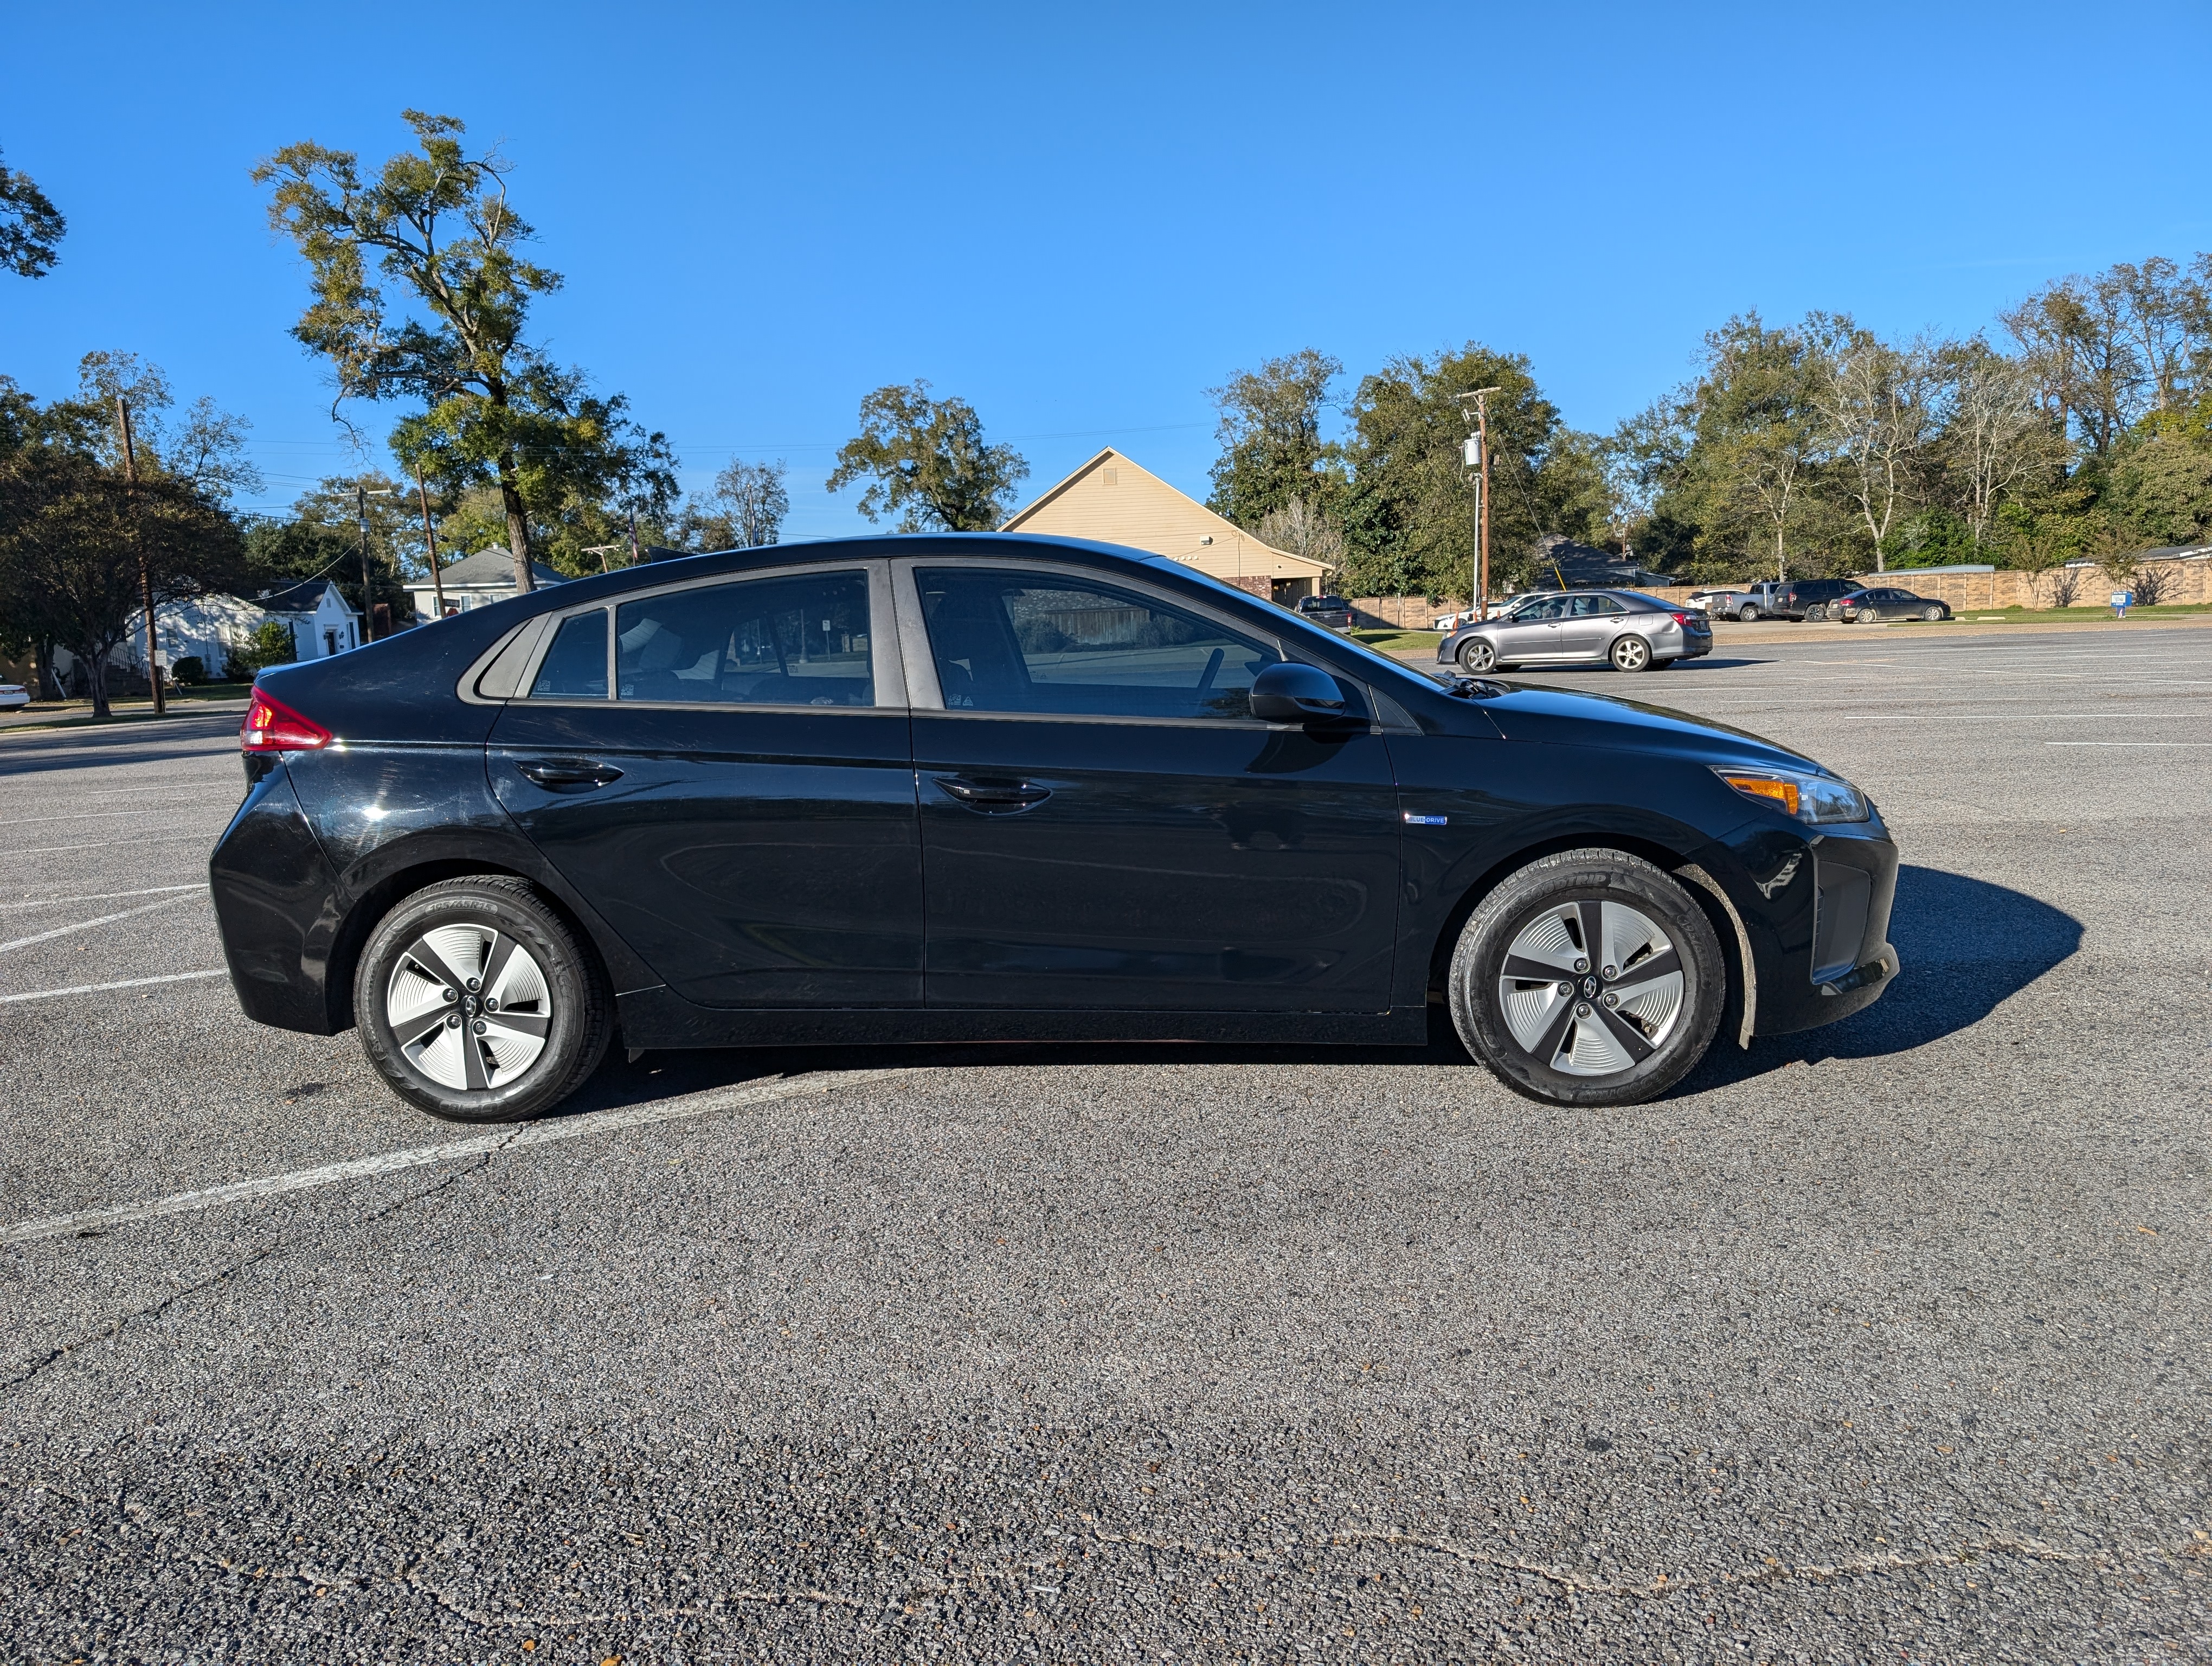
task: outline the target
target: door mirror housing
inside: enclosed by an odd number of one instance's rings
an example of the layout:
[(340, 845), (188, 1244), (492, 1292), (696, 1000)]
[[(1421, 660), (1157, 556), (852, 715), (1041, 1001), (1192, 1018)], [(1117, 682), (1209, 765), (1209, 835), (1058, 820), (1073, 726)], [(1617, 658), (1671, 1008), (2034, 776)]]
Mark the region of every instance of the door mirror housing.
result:
[(1249, 699), (1253, 716), (1266, 721), (1305, 723), (1343, 719), (1346, 701), (1334, 678), (1319, 668), (1310, 665), (1286, 662), (1270, 666), (1258, 674), (1250, 687)]

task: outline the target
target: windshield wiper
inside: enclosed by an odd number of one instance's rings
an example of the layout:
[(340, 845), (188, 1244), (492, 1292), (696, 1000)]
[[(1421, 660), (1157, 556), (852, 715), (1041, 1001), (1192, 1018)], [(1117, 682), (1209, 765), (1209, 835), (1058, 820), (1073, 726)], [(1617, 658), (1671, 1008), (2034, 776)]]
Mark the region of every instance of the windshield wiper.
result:
[(1499, 697), (1511, 691), (1509, 685), (1498, 680), (1461, 672), (1444, 673), (1449, 692), (1458, 697), (1474, 699), (1484, 699)]

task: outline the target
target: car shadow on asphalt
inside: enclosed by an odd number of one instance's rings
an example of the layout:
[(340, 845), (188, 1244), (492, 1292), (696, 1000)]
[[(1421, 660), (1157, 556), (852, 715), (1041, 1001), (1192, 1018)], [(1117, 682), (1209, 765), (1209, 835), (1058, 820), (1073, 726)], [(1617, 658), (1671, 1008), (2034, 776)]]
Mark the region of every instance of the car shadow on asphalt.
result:
[(2074, 917), (2028, 894), (1957, 873), (1905, 864), (1899, 867), (1889, 935), (1901, 965), (1893, 986), (1876, 1003), (1836, 1024), (1794, 1034), (1757, 1038), (1747, 1050), (1720, 1040), (1676, 1091), (1685, 1094), (1728, 1086), (1793, 1063), (1882, 1056), (1911, 1051), (1977, 1025), (2004, 1001), (2076, 952), (2084, 928)]
[[(1909, 1051), (1977, 1024), (2002, 1002), (2076, 952), (2083, 928), (2071, 916), (2024, 893), (1956, 873), (1907, 865), (1900, 867), (1890, 935), (1903, 966), (1893, 987), (1871, 1007), (1830, 1026), (1792, 1035), (1759, 1038), (1746, 1051), (1723, 1035), (1671, 1097), (1726, 1088), (1798, 1061), (1878, 1056)], [(1187, 1065), (1279, 1067), (1348, 1066), (1424, 1068), (1473, 1067), (1440, 1006), (1431, 1007), (1429, 1042), (1420, 1048), (1192, 1043), (961, 1043), (653, 1051), (629, 1062), (618, 1044), (593, 1079), (550, 1115), (567, 1117), (785, 1077), (844, 1070)]]

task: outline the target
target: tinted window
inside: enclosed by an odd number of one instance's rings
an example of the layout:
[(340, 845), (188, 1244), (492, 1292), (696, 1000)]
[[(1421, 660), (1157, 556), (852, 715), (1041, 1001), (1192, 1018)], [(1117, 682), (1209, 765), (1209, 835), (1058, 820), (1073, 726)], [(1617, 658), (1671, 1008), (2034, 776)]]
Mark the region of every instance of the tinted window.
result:
[(1626, 611), (1621, 604), (1609, 597), (1592, 595), (1571, 598), (1569, 617), (1582, 617), (1624, 614)]
[(1167, 718), (1245, 718), (1252, 678), (1280, 657), (1275, 649), (1143, 594), (1059, 575), (984, 569), (951, 569), (916, 572), (942, 692), (948, 708), (1005, 712)]
[(616, 622), (618, 694), (622, 699), (656, 702), (836, 707), (869, 706), (874, 698), (870, 657), (868, 581), (865, 573), (849, 572), (759, 579), (669, 593), (621, 605)]
[(530, 692), (532, 697), (605, 698), (607, 692), (607, 615), (603, 610), (575, 616), (562, 623), (533, 680)]
[(1514, 623), (1529, 623), (1555, 620), (1563, 617), (1566, 605), (1565, 599), (1558, 598), (1529, 602), (1512, 615)]

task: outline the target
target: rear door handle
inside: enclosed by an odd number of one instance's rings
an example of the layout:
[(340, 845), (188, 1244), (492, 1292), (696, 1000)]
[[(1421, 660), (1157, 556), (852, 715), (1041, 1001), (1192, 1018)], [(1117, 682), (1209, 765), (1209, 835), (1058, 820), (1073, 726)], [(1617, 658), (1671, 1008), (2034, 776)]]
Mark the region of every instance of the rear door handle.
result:
[(607, 785), (621, 778), (623, 771), (613, 766), (591, 760), (569, 758), (527, 761), (518, 765), (520, 773), (535, 783), (550, 789), (595, 787)]
[(1052, 796), (1051, 789), (1031, 782), (1004, 780), (987, 781), (959, 777), (933, 777), (936, 784), (958, 803), (978, 812), (990, 814), (1018, 812), (1032, 807)]

